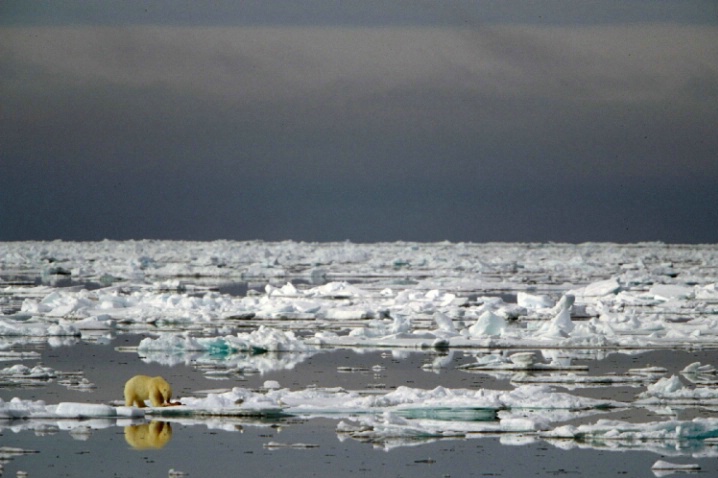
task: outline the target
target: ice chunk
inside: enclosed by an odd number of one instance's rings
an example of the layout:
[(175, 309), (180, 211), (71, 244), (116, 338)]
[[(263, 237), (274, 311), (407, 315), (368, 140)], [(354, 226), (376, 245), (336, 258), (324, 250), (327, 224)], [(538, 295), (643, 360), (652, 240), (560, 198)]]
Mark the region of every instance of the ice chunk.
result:
[(679, 464), (667, 462), (662, 460), (658, 460), (651, 466), (652, 470), (663, 470), (686, 471), (697, 471), (701, 469), (700, 465), (696, 464)]
[(679, 285), (657, 284), (650, 288), (649, 293), (653, 295), (658, 299), (662, 300), (683, 299), (689, 299), (694, 297), (695, 292), (693, 287)]
[(533, 309), (550, 308), (555, 305), (553, 300), (549, 297), (545, 295), (534, 295), (520, 290), (517, 294), (517, 305), (529, 309)]
[(90, 317), (74, 322), (75, 327), (81, 330), (103, 330), (112, 329), (115, 325), (114, 320), (107, 314), (102, 314)]
[(685, 367), (682, 371), (683, 374), (716, 374), (717, 372), (714, 366), (709, 364), (703, 365), (699, 362), (694, 362)]
[(507, 324), (506, 320), (490, 311), (486, 311), (478, 318), (477, 322), (468, 329), (469, 333), (471, 337), (481, 337), (486, 336), (493, 337), (500, 336), (506, 328)]
[(265, 291), (268, 296), (294, 296), (298, 294), (297, 290), (293, 284), (288, 281), (284, 286), (280, 288), (267, 284), (265, 287)]
[(88, 418), (113, 417), (117, 415), (115, 407), (102, 404), (94, 404), (67, 402), (63, 402), (58, 404), (55, 410), (55, 414), (59, 417), (66, 418)]
[(638, 440), (646, 441), (651, 440), (663, 441), (668, 440), (703, 440), (718, 436), (718, 418), (696, 418), (689, 421), (672, 420), (643, 423), (635, 423), (619, 420), (612, 420), (600, 419), (594, 424), (582, 424), (577, 426), (567, 425), (560, 426), (543, 434), (543, 436), (555, 438), (574, 438), (579, 437), (583, 440), (599, 439), (604, 440), (622, 440), (631, 442)]
[(576, 298), (570, 294), (565, 294), (554, 308), (556, 314), (552, 320), (539, 328), (536, 335), (552, 338), (559, 338), (568, 337), (574, 329), (575, 325), (571, 319), (571, 309)]
[(523, 352), (519, 353), (515, 353), (508, 357), (513, 364), (520, 366), (527, 367), (533, 364), (535, 355), (533, 352)]
[(39, 365), (36, 366), (31, 369), (28, 367), (21, 364), (17, 364), (0, 370), (0, 376), (12, 378), (25, 379), (46, 380), (57, 377), (57, 373), (53, 369)]
[(44, 401), (40, 400), (36, 401), (21, 399), (16, 397), (7, 402), (0, 398), (0, 418), (6, 419), (23, 418), (47, 417), (52, 415)]
[(322, 318), (329, 320), (344, 321), (368, 319), (373, 315), (371, 311), (366, 309), (348, 308), (331, 308), (326, 310), (322, 315), (321, 313)]
[(582, 297), (601, 297), (617, 293), (621, 288), (620, 283), (614, 278), (610, 279), (594, 282), (582, 288), (571, 291), (571, 294)]
[(702, 404), (713, 404), (718, 403), (718, 389), (711, 387), (698, 387), (692, 388), (683, 384), (678, 375), (674, 375), (669, 378), (663, 378), (659, 380), (654, 384), (648, 386), (646, 391), (639, 395), (639, 403), (646, 404), (673, 403)]
[(341, 282), (330, 282), (324, 285), (313, 288), (306, 291), (305, 295), (312, 297), (348, 298), (359, 297), (367, 294), (363, 290), (342, 280)]
[(52, 325), (47, 328), (47, 336), (80, 336), (81, 334), (78, 328), (73, 324), (69, 322), (64, 320), (60, 320), (60, 322)]
[(441, 311), (437, 311), (434, 315), (434, 320), (439, 330), (450, 333), (457, 334), (458, 332), (451, 318)]
[(672, 375), (671, 377), (659, 379), (656, 383), (648, 386), (645, 395), (664, 396), (674, 394), (678, 391), (682, 390), (686, 388), (677, 375)]

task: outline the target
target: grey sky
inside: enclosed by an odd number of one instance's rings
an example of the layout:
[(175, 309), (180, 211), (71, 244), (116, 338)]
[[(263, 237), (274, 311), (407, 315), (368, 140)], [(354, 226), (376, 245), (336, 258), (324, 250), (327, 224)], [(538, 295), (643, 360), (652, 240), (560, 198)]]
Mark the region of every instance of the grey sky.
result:
[(0, 156), (0, 240), (133, 238), (310, 240), (617, 241), (718, 242), (718, 8), (714, 2), (308, 2), (215, 2), (213, 9), (196, 7), (200, 2), (109, 2), (9, 2), (0, 2)]

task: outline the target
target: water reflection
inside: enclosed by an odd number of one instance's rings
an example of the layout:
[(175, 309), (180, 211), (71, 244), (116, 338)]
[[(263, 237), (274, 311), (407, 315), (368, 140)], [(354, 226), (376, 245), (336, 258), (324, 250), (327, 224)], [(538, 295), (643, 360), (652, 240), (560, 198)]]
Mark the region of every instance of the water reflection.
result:
[(137, 425), (129, 425), (124, 428), (125, 441), (133, 448), (137, 450), (160, 449), (164, 447), (172, 438), (172, 428), (169, 422), (153, 420), (148, 423)]

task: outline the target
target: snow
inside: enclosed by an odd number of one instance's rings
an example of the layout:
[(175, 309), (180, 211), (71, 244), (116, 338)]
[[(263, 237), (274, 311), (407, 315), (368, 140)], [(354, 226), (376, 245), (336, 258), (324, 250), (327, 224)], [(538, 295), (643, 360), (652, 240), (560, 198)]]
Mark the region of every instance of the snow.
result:
[[(287, 389), (275, 380), (266, 380), (260, 389), (238, 387), (179, 397), (180, 406), (139, 409), (108, 404), (67, 402), (55, 404), (15, 398), (0, 402), (0, 427), (32, 426), (38, 420), (91, 420), (206, 419), (221, 417), (272, 416), (333, 417), (340, 437), (399, 447), (416, 438), (468, 437), (488, 433), (501, 434), (503, 441), (520, 443), (524, 438), (556, 440), (563, 446), (652, 446), (655, 441), (707, 456), (718, 456), (710, 441), (718, 438), (718, 420), (703, 416), (679, 421), (671, 409), (709, 409), (718, 405), (716, 364), (695, 362), (677, 370), (654, 366), (598, 373), (570, 361), (588, 350), (718, 350), (718, 245), (613, 244), (516, 244), (318, 243), (111, 241), (79, 243), (57, 241), (0, 243), (0, 273), (4, 278), (17, 271), (43, 278), (43, 285), (10, 285), (0, 288), (0, 359), (5, 360), (37, 360), (37, 355), (11, 350), (18, 345), (46, 342), (51, 346), (107, 334), (142, 333), (147, 336), (128, 352), (139, 354), (147, 363), (207, 365), (208, 376), (288, 370), (329, 348), (439, 351), (449, 355), (432, 357), (423, 368), (435, 371), (453, 367), (465, 372), (499, 375), (509, 389), (435, 387), (426, 389), (402, 386), (388, 390), (346, 390), (340, 387)], [(44, 367), (15, 364), (0, 370), (0, 380), (17, 386), (29, 380), (71, 380), (76, 387), (92, 388), (82, 377)], [(589, 398), (571, 390), (576, 387), (625, 386), (641, 387), (633, 399), (618, 401)], [(655, 419), (639, 423), (595, 417), (617, 409), (664, 412)], [(218, 284), (253, 283), (251, 290), (242, 296), (221, 293)], [(451, 353), (476, 354), (476, 363), (454, 365)], [(303, 448), (312, 444), (271, 442), (269, 448)], [(55, 287), (58, 271), (79, 285)], [(658, 461), (653, 469), (688, 469)]]

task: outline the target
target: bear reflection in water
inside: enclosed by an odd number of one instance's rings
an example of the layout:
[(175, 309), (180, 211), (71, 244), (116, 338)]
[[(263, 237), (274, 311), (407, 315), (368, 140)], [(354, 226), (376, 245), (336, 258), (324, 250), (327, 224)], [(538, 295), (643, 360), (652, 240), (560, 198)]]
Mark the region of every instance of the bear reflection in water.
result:
[(125, 438), (128, 444), (133, 448), (138, 450), (157, 449), (163, 448), (170, 440), (172, 436), (172, 429), (170, 423), (154, 420), (146, 424), (125, 426), (124, 430)]

